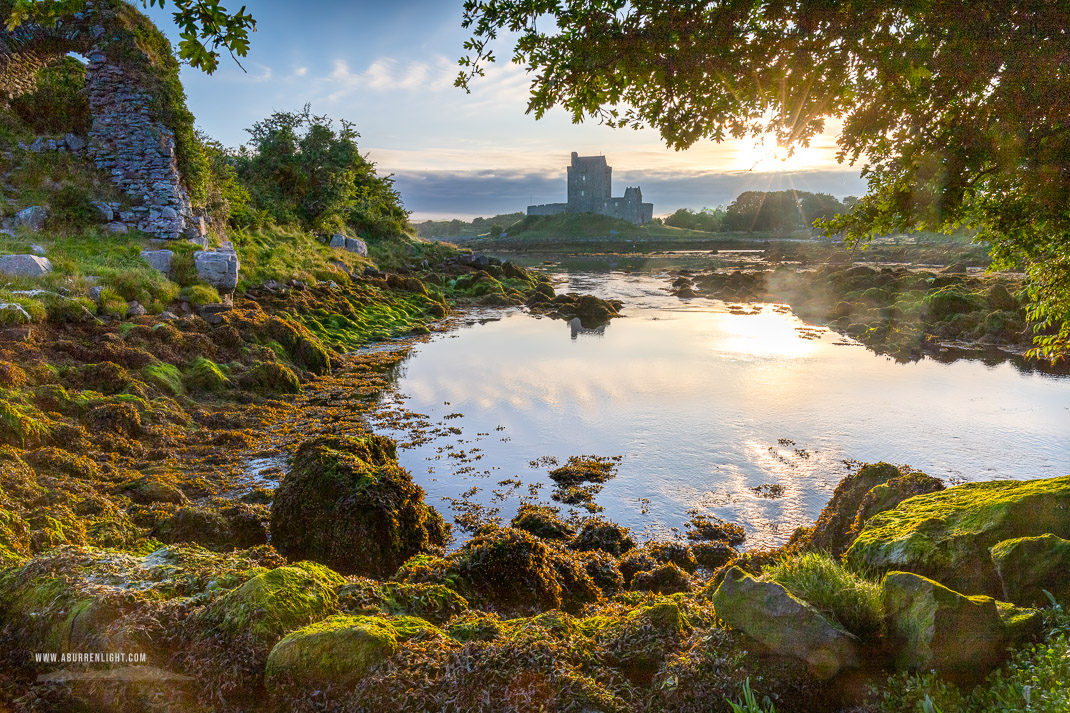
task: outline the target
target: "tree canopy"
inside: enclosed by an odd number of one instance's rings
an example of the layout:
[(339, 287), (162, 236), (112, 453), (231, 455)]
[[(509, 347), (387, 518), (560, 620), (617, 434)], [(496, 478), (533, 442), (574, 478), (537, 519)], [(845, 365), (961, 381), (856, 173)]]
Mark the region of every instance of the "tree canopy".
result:
[[(179, 59), (211, 75), (218, 68), (220, 48), (225, 49), (235, 59), (246, 56), (249, 48), (249, 32), (256, 30), (256, 22), (243, 5), (237, 12), (229, 12), (216, 0), (171, 0), (175, 8), (173, 19), (180, 29), (180, 40), (177, 50)], [(28, 20), (49, 25), (58, 18), (84, 9), (87, 0), (15, 0), (6, 21), (9, 30)], [(168, 0), (140, 0), (143, 7), (165, 7)]]
[(971, 0), (910, 0), (894, 3), (845, 0), (465, 0), (463, 25), (471, 31), (457, 84), (466, 87), (494, 58), (493, 43), (504, 32), (513, 39), (511, 59), (531, 70), (529, 112), (540, 118), (555, 105), (565, 108), (577, 122), (591, 117), (614, 127), (654, 127), (669, 146), (682, 150), (703, 139), (772, 135), (784, 146), (806, 145), (830, 117), (840, 118), (839, 160), (862, 166), (869, 193), (827, 226), (856, 241), (892, 231), (975, 229), (980, 240), (990, 243), (996, 267), (1028, 270), (1033, 301), (1031, 316), (1041, 327), (1036, 339), (1037, 353), (1057, 358), (1070, 352), (1070, 17), (1070, 4), (1045, 0), (1004, 0), (980, 4)]
[[(249, 148), (232, 155), (229, 160), (248, 195), (238, 198), (242, 211), (232, 211), (232, 218), (241, 225), (275, 223), (281, 225), (295, 224), (317, 232), (348, 232), (371, 238), (396, 237), (411, 232), (408, 217), (391, 177), (378, 175), (373, 164), (360, 153), (356, 141), (359, 136), (350, 122), (342, 120), (338, 129), (328, 117), (313, 115), (308, 104), (299, 112), (277, 112), (247, 129), (251, 136)], [(233, 204), (237, 201), (222, 190), (222, 195)]]

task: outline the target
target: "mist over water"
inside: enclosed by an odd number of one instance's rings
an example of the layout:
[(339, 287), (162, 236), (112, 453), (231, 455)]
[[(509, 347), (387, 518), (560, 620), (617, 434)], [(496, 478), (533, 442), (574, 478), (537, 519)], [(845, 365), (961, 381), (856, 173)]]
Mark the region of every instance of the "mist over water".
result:
[[(469, 323), (417, 347), (403, 365), (397, 387), (405, 407), (460, 431), (399, 452), (400, 459), (447, 518), (452, 514), (447, 500), (478, 487), (471, 500), (498, 509), (507, 522), (531, 485), (542, 484), (538, 499), (549, 503), (553, 485), (546, 466), (532, 467), (530, 462), (550, 455), (562, 464), (571, 454), (622, 455), (618, 474), (595, 499), (607, 517), (648, 535), (672, 536), (693, 509), (745, 524), (749, 547), (781, 544), (797, 526), (813, 521), (848, 468), (846, 461), (886, 461), (910, 466), (951, 482), (1052, 477), (1070, 473), (1070, 378), (1030, 372), (1008, 361), (991, 366), (977, 360), (899, 364), (835, 333), (807, 326), (784, 306), (762, 305), (756, 314), (731, 314), (724, 302), (699, 298), (685, 301), (669, 295), (664, 275), (573, 272), (555, 275), (557, 291), (579, 291), (625, 300), (624, 317), (592, 332), (563, 321), (532, 317), (519, 310)], [(751, 489), (768, 483), (783, 486), (782, 497), (764, 498)]]

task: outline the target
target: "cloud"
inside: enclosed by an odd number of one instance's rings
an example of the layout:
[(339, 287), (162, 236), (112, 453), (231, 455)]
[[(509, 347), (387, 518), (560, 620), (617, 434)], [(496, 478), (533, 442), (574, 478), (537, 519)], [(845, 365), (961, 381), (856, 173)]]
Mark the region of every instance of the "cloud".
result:
[(313, 81), (320, 83), (329, 90), (328, 98), (332, 101), (339, 101), (357, 90), (392, 91), (432, 90), (436, 91), (452, 85), (454, 68), (444, 57), (438, 57), (430, 62), (399, 60), (393, 57), (384, 56), (373, 60), (364, 70), (353, 70), (346, 59), (334, 59), (332, 72)]

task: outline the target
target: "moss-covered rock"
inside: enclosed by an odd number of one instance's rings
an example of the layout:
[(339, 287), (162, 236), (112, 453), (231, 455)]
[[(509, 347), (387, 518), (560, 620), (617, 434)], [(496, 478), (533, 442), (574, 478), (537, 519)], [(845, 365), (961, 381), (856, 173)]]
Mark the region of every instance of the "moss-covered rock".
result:
[(712, 596), (717, 615), (733, 628), (741, 631), (779, 655), (801, 659), (815, 676), (822, 679), (831, 678), (844, 669), (857, 668), (861, 662), (861, 652), (857, 638), (826, 618), (808, 604), (796, 598), (780, 584), (755, 579), (738, 568), (731, 568)]
[(233, 549), (232, 535), (230, 525), (226, 517), (218, 511), (207, 507), (181, 507), (170, 516), (159, 521), (152, 530), (152, 536), (165, 543), (195, 543), (213, 550)]
[(638, 572), (634, 577), (631, 583), (631, 589), (639, 591), (648, 591), (660, 594), (667, 594), (690, 591), (691, 581), (686, 571), (681, 568), (673, 562), (657, 565), (653, 570)]
[(301, 444), (295, 456), (293, 466), (275, 493), (271, 515), (271, 535), (274, 546), (286, 556), (322, 562), (343, 573), (384, 577), (394, 573), (410, 556), (446, 544), (449, 528), (437, 512), (423, 502), (424, 492), (397, 463), (395, 443), (381, 435), (357, 439), (343, 436), (321, 436)]
[(888, 463), (881, 462), (873, 464), (866, 464), (856, 472), (844, 478), (837, 486), (829, 502), (822, 511), (816, 523), (806, 539), (806, 545), (812, 549), (826, 551), (833, 555), (842, 554), (850, 545), (855, 536), (854, 525), (863, 501), (871, 490), (903, 475), (899, 469)]
[(395, 615), (412, 615), (439, 625), (468, 609), (469, 605), (466, 599), (452, 589), (444, 585), (432, 583), (377, 582), (369, 579), (361, 579), (343, 586), (338, 592), (339, 607), (346, 612), (357, 614), (367, 614), (379, 612)]
[(889, 572), (884, 579), (884, 612), (889, 639), (895, 648), (896, 666), (901, 670), (920, 672), (932, 670), (954, 682), (962, 684), (975, 684), (1007, 657), (1008, 632), (995, 600), (985, 596), (965, 596), (927, 578), (904, 572)]
[(989, 549), (1004, 540), (1048, 534), (1070, 539), (1070, 519), (1065, 515), (1070, 507), (1070, 475), (1059, 478), (1025, 481), (993, 481), (963, 484), (943, 491), (911, 498), (893, 509), (880, 513), (869, 519), (846, 555), (851, 563), (879, 571), (902, 570), (930, 577), (955, 590), (968, 594), (1002, 595), (1002, 588)]
[(140, 504), (166, 503), (170, 504), (183, 505), (187, 503), (187, 497), (173, 483), (156, 475), (145, 475), (121, 486), (120, 491), (134, 502)]
[(231, 382), (219, 365), (204, 357), (196, 357), (187, 369), (183, 377), (183, 383), (189, 391), (212, 393), (220, 392), (230, 387)]
[(566, 606), (575, 607), (598, 599), (600, 592), (581, 562), (576, 560), (568, 551), (554, 547), (524, 531), (511, 528), (493, 528), (471, 539), (459, 550), (449, 556), (444, 576), (453, 582), (469, 600), (509, 611), (542, 611)]
[(595, 645), (596, 655), (607, 664), (618, 669), (634, 685), (648, 685), (669, 655), (679, 647), (692, 629), (692, 625), (678, 603), (672, 599), (656, 597), (628, 610), (591, 616), (578, 621), (578, 627), (589, 635)]
[(699, 542), (692, 545), (692, 551), (698, 565), (709, 570), (715, 570), (723, 566), (739, 555), (737, 551), (725, 542)]
[(257, 361), (239, 380), (239, 384), (244, 388), (267, 394), (298, 394), (303, 390), (297, 377), (290, 368), (278, 362), (269, 362)]
[(1050, 603), (1045, 592), (1050, 593), (1063, 607), (1070, 608), (1070, 541), (1050, 534), (1040, 536), (1015, 538), (998, 543), (989, 550), (1001, 584), (1003, 600), (1023, 606), (1045, 606)]
[(866, 520), (878, 513), (894, 508), (904, 501), (912, 497), (940, 491), (945, 489), (943, 481), (921, 472), (912, 472), (872, 487), (861, 500), (851, 531), (852, 539), (862, 528)]
[(337, 615), (290, 633), (272, 649), (267, 661), (266, 678), (269, 689), (291, 686), (307, 689), (340, 688), (351, 687), (367, 674), (372, 667), (396, 654), (399, 643), (417, 637), (430, 637), (443, 635), (435, 627), (417, 617), (402, 617), (394, 618), (363, 616)]
[(262, 643), (272, 644), (287, 633), (326, 617), (336, 611), (338, 601), (336, 590), (346, 582), (340, 575), (324, 566), (310, 562), (301, 562), (288, 566), (276, 568), (253, 577), (209, 606), (201, 616), (204, 622), (218, 627), (228, 634), (245, 634)]

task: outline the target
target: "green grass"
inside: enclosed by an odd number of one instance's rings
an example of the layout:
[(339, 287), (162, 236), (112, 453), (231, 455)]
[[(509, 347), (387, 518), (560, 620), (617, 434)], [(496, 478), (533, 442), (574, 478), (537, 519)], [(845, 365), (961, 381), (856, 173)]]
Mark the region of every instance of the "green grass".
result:
[(272, 226), (267, 228), (235, 232), (232, 237), (241, 261), (241, 290), (244, 286), (260, 284), (272, 279), (284, 283), (292, 279), (313, 282), (317, 281), (342, 280), (346, 271), (331, 261), (344, 263), (350, 270), (361, 271), (369, 261), (343, 249), (333, 249), (313, 235), (297, 228)]
[(849, 570), (829, 555), (824, 553), (808, 553), (783, 560), (767, 570), (763, 578), (779, 583), (794, 595), (810, 604), (823, 614), (830, 615), (847, 630), (865, 639), (875, 639), (880, 633), (882, 613), (880, 584), (868, 580)]

